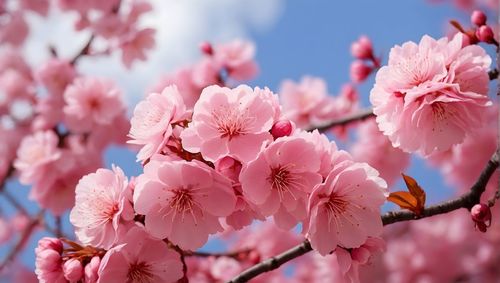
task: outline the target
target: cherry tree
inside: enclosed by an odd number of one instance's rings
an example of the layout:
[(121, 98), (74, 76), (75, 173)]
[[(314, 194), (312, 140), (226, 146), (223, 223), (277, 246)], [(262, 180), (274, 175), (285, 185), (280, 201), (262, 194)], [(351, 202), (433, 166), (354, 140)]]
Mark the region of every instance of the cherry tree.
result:
[[(451, 20), (451, 33), (438, 39), (424, 34), (418, 42), (399, 42), (386, 54), (379, 56), (370, 38), (363, 35), (351, 45), (350, 80), (337, 95), (330, 95), (324, 79), (305, 75), (300, 81), (284, 79), (279, 90), (245, 84), (261, 71), (255, 59), (256, 45), (246, 40), (199, 43), (200, 60), (162, 76), (128, 115), (123, 92), (115, 81), (82, 72), (80, 62), (88, 58), (118, 56), (125, 68), (133, 68), (137, 61), (148, 61), (148, 54), (155, 46), (155, 29), (143, 25), (140, 20), (153, 10), (146, 0), (56, 0), (0, 1), (0, 122), (1, 143), (0, 148), (0, 195), (18, 211), (13, 217), (0, 214), (0, 242), (8, 247), (0, 265), (0, 275), (14, 282), (369, 282), (497, 282), (500, 275), (500, 208), (498, 132), (498, 102), (499, 50), (498, 25), (471, 1), (455, 1), (460, 8), (470, 11), (470, 23)], [(30, 66), (19, 50), (31, 30), (24, 17), (32, 12), (45, 17), (51, 8), (75, 16), (74, 33), (88, 32), (92, 35), (71, 58), (60, 55), (57, 46), (48, 46), (51, 56), (41, 66)], [(441, 172), (445, 181), (456, 188), (453, 196), (441, 203), (426, 204), (426, 191), (416, 179), (405, 173), (414, 154)], [(142, 171), (138, 176), (127, 176), (119, 166), (104, 167), (103, 154), (112, 143), (134, 150)], [(31, 241), (37, 241), (35, 271), (31, 271), (19, 262), (20, 253)], [(18, 201), (4, 186), (12, 178), (30, 187), (29, 200)], [(357, 88), (371, 76), (376, 79), (369, 94), (370, 106), (362, 106)], [(212, 238), (223, 240), (226, 249), (217, 253), (199, 250)], [(74, 233), (69, 234), (61, 228), (61, 222), (70, 220)], [(41, 208), (34, 214), (25, 206), (31, 200)], [(407, 190), (396, 191), (393, 184), (402, 179)], [(390, 201), (399, 209), (387, 212), (381, 207)], [(45, 230), (50, 236), (36, 239), (35, 232)], [(491, 9), (498, 9), (498, 3), (483, 1)], [(497, 52), (496, 66), (490, 54)]]

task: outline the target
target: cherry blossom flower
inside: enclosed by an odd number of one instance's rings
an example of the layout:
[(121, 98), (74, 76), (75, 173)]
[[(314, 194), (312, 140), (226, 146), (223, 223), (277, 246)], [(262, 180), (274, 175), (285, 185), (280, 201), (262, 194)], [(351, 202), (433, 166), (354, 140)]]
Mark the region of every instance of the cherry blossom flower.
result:
[(194, 108), (192, 121), (187, 129), (181, 133), (182, 144), (185, 149), (193, 153), (200, 152), (206, 160), (214, 162), (221, 158), (229, 155), (243, 162), (248, 162), (256, 156), (264, 142), (273, 140), (269, 132), (279, 115), (279, 108), (277, 100), (273, 93), (267, 89), (256, 88), (253, 90), (245, 85), (241, 85), (233, 89), (216, 86), (211, 86), (204, 89)]
[(129, 135), (132, 139), (128, 143), (144, 145), (138, 154), (138, 160), (146, 160), (156, 153), (158, 153), (162, 150), (172, 133), (172, 124), (188, 118), (183, 100), (175, 85), (167, 87), (161, 93), (152, 93), (143, 101), (142, 101), (135, 107), (134, 114), (131, 120), (131, 126)]
[(41, 181), (43, 179), (47, 179), (50, 174), (51, 165), (62, 156), (61, 150), (57, 147), (59, 140), (56, 134), (52, 131), (40, 131), (24, 138), (17, 152), (17, 158), (14, 163), (15, 168), (20, 172), (20, 181), (24, 184), (30, 184)]
[(358, 126), (358, 139), (351, 148), (351, 152), (353, 159), (359, 162), (365, 162), (374, 168), (379, 172), (381, 178), (385, 180), (390, 188), (401, 176), (400, 173), (404, 171), (408, 166), (410, 161), (410, 155), (392, 146), (392, 144), (388, 138), (380, 132), (374, 119), (367, 120)]
[(137, 213), (145, 215), (145, 228), (153, 236), (160, 239), (168, 238), (171, 242), (184, 249), (194, 250), (201, 247), (208, 239), (208, 235), (223, 230), (218, 218), (227, 216), (233, 212), (235, 206), (236, 198), (232, 190), (230, 181), (226, 178), (204, 164), (195, 160), (191, 162), (182, 161), (169, 161), (162, 156), (152, 157), (150, 162), (144, 166), (144, 173), (138, 177), (134, 193), (134, 208)]
[(255, 45), (251, 42), (240, 40), (235, 40), (227, 43), (215, 45), (213, 49), (213, 54), (216, 60), (227, 69), (228, 75), (233, 78), (241, 81), (253, 78), (258, 72), (258, 66), (254, 60), (255, 52)]
[(123, 239), (123, 244), (118, 245), (107, 251), (104, 257), (102, 258), (98, 272), (99, 278), (97, 283), (108, 283), (129, 282), (133, 283), (146, 282), (166, 282), (164, 283), (176, 282), (183, 277), (183, 266), (178, 253), (168, 248), (167, 244), (160, 240), (151, 239), (142, 229), (134, 226), (126, 235)]
[(298, 221), (305, 217), (305, 208), (308, 195), (316, 185), (322, 182), (322, 177), (318, 172), (320, 168), (320, 158), (315, 149), (315, 145), (300, 137), (281, 137), (260, 152), (257, 158), (247, 164), (241, 171), (240, 180), (244, 196), (251, 202), (258, 206), (260, 212), (265, 216), (273, 215), (277, 225), (284, 229), (289, 229), (296, 225)]
[(125, 109), (122, 96), (122, 92), (116, 87), (112, 81), (93, 78), (76, 78), (72, 84), (67, 87), (64, 96), (65, 101), (67, 105), (63, 108), (67, 119), (67, 125), (69, 129), (75, 132), (83, 132), (90, 131), (95, 126), (110, 125), (118, 115), (122, 115)]
[[(463, 193), (467, 192), (474, 183), (480, 174), (483, 168), (497, 148), (498, 123), (497, 119), (498, 115), (498, 105), (496, 104), (486, 111), (487, 122), (477, 129), (470, 135), (466, 137), (463, 143), (454, 146), (446, 151), (433, 154), (428, 157), (427, 161), (432, 165), (439, 168), (446, 181), (460, 192)], [(499, 185), (498, 176), (498, 170), (491, 177), (487, 185), (486, 193), (482, 197), (488, 199), (495, 192)]]
[(388, 136), (394, 146), (408, 152), (419, 152), (426, 156), (435, 151), (443, 151), (449, 149), (452, 145), (461, 143), (472, 130), (479, 127), (485, 121), (484, 109), (492, 104), (487, 97), (489, 80), (487, 71), (491, 63), (491, 59), (482, 48), (476, 45), (472, 45), (462, 48), (462, 34), (458, 34), (450, 41), (446, 38), (437, 40), (425, 35), (418, 44), (411, 42), (392, 48), (389, 57), (389, 63), (378, 71), (375, 85), (370, 94), (370, 101), (374, 106), (374, 110), (379, 128)]
[(51, 59), (44, 64), (38, 69), (36, 71), (35, 76), (38, 81), (45, 86), (49, 93), (53, 95), (62, 100), (62, 96), (67, 85), (71, 83), (76, 76), (76, 72), (73, 66), (68, 61), (59, 59)]
[(122, 51), (122, 60), (126, 67), (130, 68), (134, 60), (139, 60), (143, 61), (146, 60), (146, 50), (154, 48), (155, 43), (154, 36), (155, 30), (151, 28), (146, 28), (129, 35), (120, 43), (120, 47)]
[(298, 127), (303, 128), (310, 126), (314, 115), (316, 115), (318, 108), (321, 108), (328, 96), (328, 92), (326, 82), (320, 78), (310, 77), (306, 76), (301, 79), (300, 83), (296, 83), (290, 80), (285, 80), (281, 85), (279, 93), (284, 116), (296, 123)]
[(123, 172), (119, 167), (113, 167), (113, 170), (103, 169), (99, 169), (94, 173), (85, 176), (81, 179), (76, 187), (76, 197), (75, 206), (72, 210), (70, 216), (70, 221), (75, 228), (75, 234), (82, 243), (108, 249), (120, 239), (127, 231), (134, 216), (131, 200), (132, 195)]
[(324, 256), (335, 249), (337, 245), (346, 248), (355, 248), (360, 246), (370, 237), (375, 237), (380, 235), (382, 231), (382, 223), (380, 217), (380, 207), (385, 201), (386, 182), (378, 177), (378, 172), (365, 163), (356, 163), (348, 160), (338, 164), (329, 174), (324, 183), (317, 185), (309, 198), (308, 211), (309, 218), (305, 226), (305, 230), (313, 248)]

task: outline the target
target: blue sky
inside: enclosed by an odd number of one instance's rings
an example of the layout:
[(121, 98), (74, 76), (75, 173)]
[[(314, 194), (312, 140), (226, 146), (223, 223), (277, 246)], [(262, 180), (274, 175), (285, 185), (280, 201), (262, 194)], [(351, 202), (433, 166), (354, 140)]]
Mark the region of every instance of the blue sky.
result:
[[(391, 47), (409, 40), (418, 41), (425, 33), (435, 37), (440, 37), (444, 34), (447, 21), (455, 17), (468, 25), (468, 15), (449, 4), (430, 5), (426, 0), (393, 0), (375, 1), (371, 0), (331, 1), (290, 1), (279, 4), (283, 10), (275, 13), (280, 17), (271, 23), (264, 29), (249, 27), (243, 34), (255, 41), (257, 48), (257, 60), (261, 67), (261, 72), (258, 78), (249, 84), (268, 87), (277, 91), (281, 80), (288, 78), (297, 80), (304, 75), (310, 75), (322, 77), (327, 81), (330, 93), (334, 94), (338, 92), (342, 84), (349, 81), (349, 66), (352, 60), (349, 50), (351, 43), (363, 34), (368, 35), (373, 40), (375, 51), (386, 59)], [(417, 179), (420, 185), (428, 192), (430, 203), (445, 198), (450, 192), (449, 188), (443, 183), (438, 172), (425, 166), (419, 158), (413, 158), (412, 166), (407, 173)], [(135, 161), (135, 154), (122, 149), (113, 148), (106, 153), (106, 165), (117, 164), (130, 176), (140, 174), (141, 168)], [(26, 198), (28, 189), (15, 182), (8, 182), (7, 189), (20, 199)], [(368, 106), (368, 97), (373, 81), (373, 77), (359, 87), (363, 105)], [(22, 260), (31, 267), (34, 263), (33, 249), (37, 242), (32, 241), (23, 254)], [(3, 212), (11, 213), (13, 209), (0, 198), (0, 206)], [(31, 203), (22, 201), (33, 212), (38, 209)], [(6, 251), (5, 247), (0, 247), (0, 257), (4, 256)], [(69, 228), (68, 222), (64, 225)], [(176, 41), (169, 44), (175, 45)]]

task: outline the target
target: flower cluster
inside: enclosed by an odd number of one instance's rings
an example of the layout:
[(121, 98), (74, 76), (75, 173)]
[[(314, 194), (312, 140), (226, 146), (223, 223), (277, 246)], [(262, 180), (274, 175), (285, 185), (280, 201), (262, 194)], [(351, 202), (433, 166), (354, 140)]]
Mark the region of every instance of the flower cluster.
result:
[(467, 135), (484, 123), (486, 107), (491, 106), (491, 102), (488, 98), (488, 69), (491, 63), (491, 59), (482, 48), (476, 45), (462, 46), (463, 34), (458, 34), (450, 41), (445, 38), (437, 40), (425, 35), (419, 43), (409, 42), (391, 49), (388, 65), (383, 67), (378, 71), (375, 84), (370, 94), (370, 98), (379, 128), (391, 141), (393, 146), (408, 152), (419, 152), (424, 155), (428, 155), (434, 152), (448, 150), (451, 146), (461, 143)]

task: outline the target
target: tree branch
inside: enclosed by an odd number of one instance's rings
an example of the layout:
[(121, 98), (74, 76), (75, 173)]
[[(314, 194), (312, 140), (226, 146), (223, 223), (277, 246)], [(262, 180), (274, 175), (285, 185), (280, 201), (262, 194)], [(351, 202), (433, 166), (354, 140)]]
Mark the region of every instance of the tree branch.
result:
[(42, 219), (44, 212), (42, 209), (28, 225), (24, 230), (23, 232), (16, 243), (8, 253), (4, 260), (0, 264), (0, 272), (21, 252), (33, 233), (33, 232), (36, 227), (40, 222)]
[(198, 252), (200, 251), (192, 252), (184, 252), (185, 257), (186, 256), (205, 257), (229, 257), (236, 258), (242, 255), (248, 254), (252, 250), (250, 249), (246, 249), (242, 250), (231, 252), (214, 253), (206, 252)]
[(352, 114), (340, 119), (334, 120), (330, 122), (321, 125), (313, 126), (305, 130), (310, 131), (311, 131), (316, 129), (321, 132), (327, 131), (333, 127), (338, 126), (343, 126), (356, 121), (361, 121), (373, 116), (374, 116), (373, 112), (371, 108), (369, 108), (361, 110), (357, 113)]
[[(413, 212), (404, 210), (393, 212), (389, 212), (381, 216), (382, 220), (384, 226), (397, 222), (413, 220), (429, 217), (450, 212), (462, 208), (470, 209), (475, 204), (479, 203), (481, 195), (485, 190), (487, 184), (491, 176), (499, 166), (500, 156), (498, 148), (483, 170), (475, 183), (471, 188), (469, 192), (464, 194), (456, 199), (444, 202), (428, 207), (423, 210), (421, 215), (417, 217)], [(232, 283), (238, 283), (245, 282), (261, 274), (275, 269), (287, 262), (305, 254), (312, 250), (311, 244), (307, 240), (302, 243), (276, 256), (259, 263), (244, 271), (229, 282)]]

